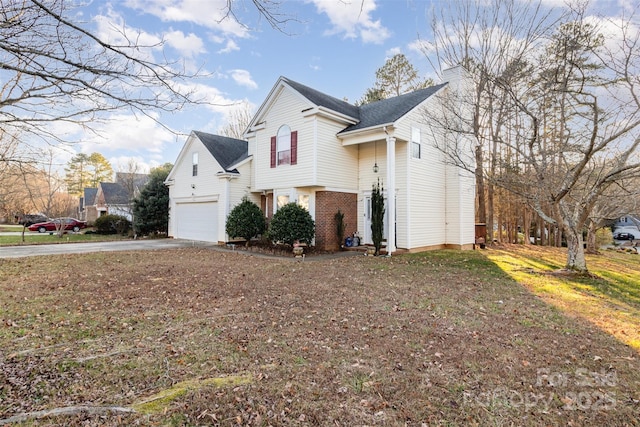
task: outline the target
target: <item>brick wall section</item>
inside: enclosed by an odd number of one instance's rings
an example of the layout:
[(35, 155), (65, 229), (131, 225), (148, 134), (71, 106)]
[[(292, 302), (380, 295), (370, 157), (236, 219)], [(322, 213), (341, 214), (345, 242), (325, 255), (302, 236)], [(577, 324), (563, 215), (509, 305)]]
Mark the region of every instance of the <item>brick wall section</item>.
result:
[(339, 209), (344, 215), (345, 231), (345, 237), (352, 235), (353, 232), (357, 230), (357, 194), (349, 193), (322, 191), (318, 191), (315, 195), (315, 226), (316, 228), (315, 241), (316, 248), (320, 250), (327, 250), (334, 251), (339, 249), (339, 245), (345, 242), (338, 242), (336, 234), (336, 224), (334, 216)]

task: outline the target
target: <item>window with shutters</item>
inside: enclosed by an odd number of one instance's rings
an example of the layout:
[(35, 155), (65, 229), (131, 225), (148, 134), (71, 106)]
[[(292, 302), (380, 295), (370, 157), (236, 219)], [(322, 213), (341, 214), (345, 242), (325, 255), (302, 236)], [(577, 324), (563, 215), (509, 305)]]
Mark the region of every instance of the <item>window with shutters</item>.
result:
[(271, 166), (272, 168), (283, 165), (293, 165), (297, 164), (297, 131), (291, 131), (288, 125), (284, 125), (279, 128), (277, 135), (271, 138)]
[(277, 164), (280, 165), (286, 164), (290, 164), (291, 156), (291, 133), (290, 128), (286, 125), (282, 125), (278, 131), (277, 138)]

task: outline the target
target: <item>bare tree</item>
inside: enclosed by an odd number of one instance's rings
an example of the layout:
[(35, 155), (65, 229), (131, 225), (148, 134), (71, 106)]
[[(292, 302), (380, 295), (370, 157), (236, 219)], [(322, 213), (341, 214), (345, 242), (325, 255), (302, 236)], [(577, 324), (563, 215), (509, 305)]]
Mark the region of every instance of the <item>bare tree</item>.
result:
[[(628, 30), (636, 23), (627, 19), (611, 20), (609, 26), (618, 26), (618, 31), (605, 39), (582, 7), (574, 7), (548, 38), (534, 31), (536, 43), (523, 50), (523, 38), (508, 37), (512, 44), (506, 49), (504, 39), (487, 38), (489, 54), (480, 62), (464, 57), (475, 82), (476, 99), (469, 102), (473, 127), (480, 140), (491, 141), (496, 169), (484, 174), (492, 183), (520, 196), (547, 223), (556, 231), (554, 241), (559, 245), (563, 234), (567, 245), (567, 268), (581, 272), (587, 271), (582, 234), (600, 198), (617, 182), (635, 177), (640, 170), (640, 104), (639, 81), (640, 59), (637, 55), (640, 33)], [(460, 121), (459, 113), (465, 109), (449, 108), (442, 123), (447, 130), (454, 129), (450, 125)], [(454, 149), (449, 159), (471, 170), (473, 165), (465, 164)], [(530, 14), (528, 28), (541, 28)], [(493, 69), (484, 64), (499, 65)], [(509, 2), (497, 2), (497, 7)], [(460, 28), (470, 28), (463, 23)]]
[[(542, 55), (529, 70), (536, 77), (526, 85), (505, 87), (515, 107), (522, 124), (522, 132), (517, 136), (521, 143), (515, 147), (525, 163), (531, 166), (531, 174), (510, 173), (508, 185), (525, 196), (540, 216), (550, 223), (561, 226), (565, 234), (568, 249), (567, 268), (582, 272), (587, 271), (582, 234), (598, 202), (608, 189), (617, 182), (637, 176), (640, 172), (639, 148), (640, 144), (640, 92), (638, 92), (640, 60), (632, 46), (636, 46), (640, 40), (640, 32), (630, 36), (622, 32), (624, 38), (615, 46), (606, 46), (604, 37), (596, 26), (585, 20), (585, 9), (575, 9), (572, 19), (560, 26)], [(551, 126), (543, 127), (543, 119), (553, 118)]]
[(222, 128), (220, 133), (225, 136), (238, 139), (244, 139), (244, 134), (253, 116), (253, 110), (251, 105), (246, 101), (232, 108), (227, 119), (227, 124)]
[(477, 209), (476, 221), (487, 224), (488, 242), (492, 242), (496, 220), (494, 214), (495, 178), (500, 172), (501, 163), (500, 136), (508, 118), (510, 106), (505, 103), (506, 95), (497, 88), (494, 82), (496, 78), (511, 79), (514, 65), (519, 63), (545, 40), (545, 36), (552, 31), (558, 18), (551, 10), (545, 10), (540, 2), (514, 2), (506, 0), (492, 0), (488, 2), (460, 1), (451, 3), (448, 9), (441, 8), (433, 12), (431, 27), (434, 40), (423, 43), (425, 56), (435, 70), (442, 70), (452, 66), (461, 65), (468, 73), (469, 78), (464, 92), (459, 93), (461, 99), (450, 99), (445, 105), (445, 114), (441, 117), (426, 117), (431, 123), (439, 122), (441, 128), (461, 133), (470, 132), (478, 144), (474, 150), (474, 166), (457, 156), (456, 150), (446, 152), (452, 162), (474, 171), (476, 179)]
[[(120, 110), (128, 110), (157, 120), (156, 111), (180, 111), (186, 104), (211, 102), (200, 97), (188, 83), (190, 79), (202, 76), (202, 72), (188, 73), (180, 60), (171, 61), (166, 54), (159, 60), (152, 56), (152, 52), (163, 51), (164, 40), (152, 45), (144, 45), (140, 33), (134, 32), (123, 25), (118, 28), (112, 25), (110, 38), (100, 38), (78, 19), (82, 5), (72, 0), (3, 0), (0, 5), (0, 128), (11, 134), (21, 133), (25, 137), (21, 142), (44, 140), (49, 143), (63, 141), (64, 136), (52, 130), (51, 124), (63, 122), (77, 125), (89, 130), (108, 113)], [(279, 2), (271, 0), (251, 0), (259, 13), (272, 27), (279, 28), (290, 20), (278, 12)], [(236, 19), (232, 9), (233, 3), (228, 1), (224, 19)]]

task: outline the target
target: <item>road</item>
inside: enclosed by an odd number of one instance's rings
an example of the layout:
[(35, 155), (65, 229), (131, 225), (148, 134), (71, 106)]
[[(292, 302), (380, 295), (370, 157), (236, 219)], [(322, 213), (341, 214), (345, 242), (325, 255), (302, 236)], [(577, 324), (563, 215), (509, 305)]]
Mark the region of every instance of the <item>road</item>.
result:
[(104, 242), (68, 243), (60, 244), (38, 245), (12, 246), (0, 246), (0, 258), (16, 258), (43, 255), (68, 254), (78, 253), (95, 252), (127, 251), (132, 250), (150, 250), (197, 246), (204, 247), (215, 246), (215, 243), (175, 239), (153, 239), (149, 240), (139, 240)]

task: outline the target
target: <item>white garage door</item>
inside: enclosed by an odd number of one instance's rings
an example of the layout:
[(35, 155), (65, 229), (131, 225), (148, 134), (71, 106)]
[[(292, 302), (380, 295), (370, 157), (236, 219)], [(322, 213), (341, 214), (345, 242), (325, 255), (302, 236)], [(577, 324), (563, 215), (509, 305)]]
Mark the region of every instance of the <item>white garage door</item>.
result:
[(175, 237), (185, 239), (213, 242), (218, 242), (217, 228), (218, 226), (218, 206), (217, 202), (201, 202), (199, 203), (180, 203), (176, 204), (176, 227), (177, 231)]

